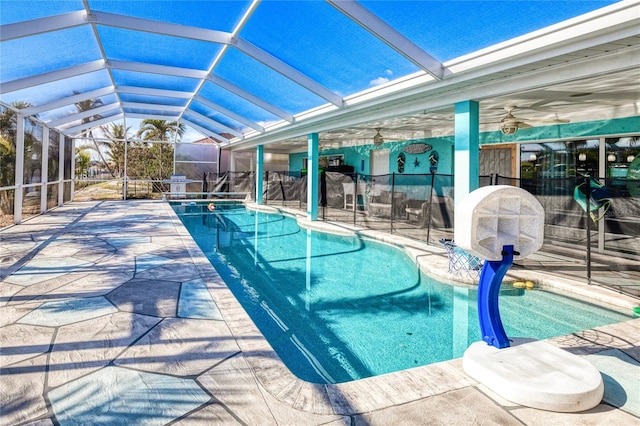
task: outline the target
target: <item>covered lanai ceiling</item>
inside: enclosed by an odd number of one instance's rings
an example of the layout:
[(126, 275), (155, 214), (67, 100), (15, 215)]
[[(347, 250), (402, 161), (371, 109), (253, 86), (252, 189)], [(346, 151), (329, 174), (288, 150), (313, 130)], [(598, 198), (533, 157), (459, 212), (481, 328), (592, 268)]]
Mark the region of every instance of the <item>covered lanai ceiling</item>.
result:
[(31, 105), (22, 111), (71, 136), (106, 123), (147, 119), (179, 120), (204, 136), (212, 137), (230, 148), (245, 149), (262, 143), (286, 151), (299, 149), (306, 133), (319, 132), (323, 142), (341, 144), (365, 142), (381, 127), (386, 137), (404, 139), (452, 133), (453, 103), (469, 99), (480, 100), (482, 129), (495, 131), (506, 106), (518, 106), (514, 114), (534, 121), (556, 119), (576, 121), (638, 116), (640, 107), (640, 1), (405, 1), (229, 1), (1, 0), (0, 57), (0, 101), (6, 106), (20, 101)]

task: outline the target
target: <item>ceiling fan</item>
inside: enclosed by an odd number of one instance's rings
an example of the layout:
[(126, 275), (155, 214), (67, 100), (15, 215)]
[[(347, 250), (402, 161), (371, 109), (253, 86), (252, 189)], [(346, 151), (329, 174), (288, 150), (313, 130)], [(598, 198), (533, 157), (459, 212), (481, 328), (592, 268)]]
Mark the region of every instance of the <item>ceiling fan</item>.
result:
[(374, 127), (375, 134), (371, 137), (372, 127), (353, 127), (340, 131), (331, 131), (326, 133), (321, 136), (320, 140), (322, 147), (327, 147), (337, 142), (339, 145), (338, 147), (352, 146), (372, 143), (376, 146), (380, 146), (386, 141), (400, 141), (407, 140), (407, 136), (386, 128), (385, 133), (392, 132), (389, 134), (382, 135), (383, 127)]
[(404, 135), (396, 133), (392, 133), (392, 136), (388, 137), (387, 136), (383, 136), (381, 133), (382, 128), (378, 127), (379, 128), (375, 128), (376, 132), (373, 138), (372, 138), (368, 140), (372, 140), (375, 146), (379, 146), (383, 144), (385, 140), (396, 141), (400, 141), (408, 139), (404, 136)]
[(520, 129), (525, 129), (533, 127), (533, 126), (527, 122), (545, 123), (556, 124), (565, 123), (569, 123), (569, 120), (559, 119), (548, 120), (544, 119), (526, 119), (515, 117), (511, 112), (519, 107), (515, 106), (508, 106), (504, 108), (508, 113), (499, 121), (501, 132), (506, 135), (513, 135)]
[[(376, 132), (374, 136), (372, 137), (364, 137), (358, 138), (359, 141), (368, 142), (372, 141), (375, 146), (379, 146), (383, 144), (385, 139), (383, 135), (381, 133), (382, 128), (380, 127), (376, 127), (378, 128), (374, 128)], [(364, 132), (368, 133), (372, 129), (368, 128), (367, 129), (363, 129), (363, 134)]]

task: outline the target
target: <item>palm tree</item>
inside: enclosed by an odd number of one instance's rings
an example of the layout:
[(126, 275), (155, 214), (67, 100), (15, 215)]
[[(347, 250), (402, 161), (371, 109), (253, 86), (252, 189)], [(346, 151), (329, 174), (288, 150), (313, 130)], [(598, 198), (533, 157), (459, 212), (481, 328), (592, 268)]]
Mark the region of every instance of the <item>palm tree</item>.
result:
[[(15, 182), (16, 158), (16, 135), (18, 114), (13, 108), (0, 108), (0, 187), (5, 186), (13, 186)], [(13, 197), (10, 197), (10, 191), (0, 191), (0, 210), (9, 215), (13, 210)], [(24, 137), (25, 151), (30, 151), (32, 146), (36, 141), (33, 135), (25, 133)], [(11, 104), (15, 109), (23, 109), (33, 106), (29, 103), (24, 101), (16, 101)]]
[(93, 148), (86, 145), (84, 146), (80, 146), (75, 149), (75, 176), (82, 177), (89, 177), (88, 174), (89, 168), (91, 164), (91, 154), (86, 151)]
[(158, 120), (150, 119), (146, 119), (141, 122), (141, 126), (137, 134), (142, 140), (149, 141), (170, 141), (177, 133), (178, 139), (182, 136), (186, 130), (185, 124), (174, 121)]
[[(99, 106), (103, 105), (102, 100), (96, 98), (86, 99), (86, 100), (75, 103), (78, 112), (83, 112), (92, 110)], [(105, 159), (100, 149), (100, 145), (96, 140), (91, 130), (89, 130), (88, 135), (92, 141), (94, 146), (94, 150), (96, 151), (100, 158), (112, 177), (116, 177), (113, 171)], [(99, 115), (93, 115), (82, 119), (83, 124), (89, 123), (98, 119), (103, 118)], [(80, 92), (74, 90), (74, 94), (79, 94)]]
[[(16, 140), (16, 132), (17, 114), (13, 109), (7, 108), (3, 108), (0, 117), (0, 186), (13, 186), (15, 182)], [(20, 108), (15, 102), (13, 106)]]
[[(173, 148), (170, 144), (167, 150), (164, 143), (153, 144), (149, 147), (144, 149), (145, 153), (140, 155), (146, 159), (139, 169), (145, 178), (154, 180), (153, 187), (155, 191), (161, 191), (164, 189), (162, 184), (157, 181), (168, 178), (173, 169)], [(173, 121), (146, 119), (142, 121), (137, 134), (143, 141), (170, 141), (173, 139), (179, 139), (184, 133), (186, 129), (184, 124)]]
[[(5, 138), (13, 138), (15, 134), (17, 122), (17, 114), (14, 109), (8, 108), (4, 108), (0, 114), (0, 137), (4, 139)], [(25, 101), (14, 101), (11, 105), (16, 109), (24, 109), (32, 106), (33, 105)]]
[(130, 128), (129, 126), (125, 130), (124, 124), (118, 123), (110, 123), (109, 125), (99, 127), (108, 141), (103, 141), (100, 145), (105, 147), (109, 150), (110, 156), (119, 177), (124, 173), (124, 164), (125, 140)]

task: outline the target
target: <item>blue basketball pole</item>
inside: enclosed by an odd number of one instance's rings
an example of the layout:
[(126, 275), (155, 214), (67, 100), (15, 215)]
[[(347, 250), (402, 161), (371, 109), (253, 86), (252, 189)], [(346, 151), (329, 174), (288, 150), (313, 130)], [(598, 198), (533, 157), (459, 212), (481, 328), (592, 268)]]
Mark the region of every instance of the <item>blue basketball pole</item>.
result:
[(504, 330), (500, 316), (498, 302), (499, 293), (502, 280), (508, 270), (512, 265), (514, 256), (513, 245), (504, 245), (502, 253), (503, 259), (499, 261), (485, 261), (484, 265), (481, 272), (478, 288), (478, 312), (482, 337), (486, 343), (499, 349), (505, 348), (510, 346), (509, 341)]

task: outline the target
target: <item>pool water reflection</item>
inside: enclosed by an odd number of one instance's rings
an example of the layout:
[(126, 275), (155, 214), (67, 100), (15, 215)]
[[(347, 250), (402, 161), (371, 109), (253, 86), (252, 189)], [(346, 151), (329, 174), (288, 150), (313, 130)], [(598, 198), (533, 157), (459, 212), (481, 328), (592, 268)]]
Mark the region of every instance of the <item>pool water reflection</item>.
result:
[[(399, 248), (363, 238), (338, 236), (302, 229), (294, 219), (283, 215), (249, 212), (242, 205), (220, 206), (212, 213), (205, 206), (185, 206), (174, 203), (174, 208), (190, 233), (239, 301), (288, 368), (301, 379), (316, 383), (339, 383), (460, 357), (469, 344), (480, 339), (475, 290), (443, 284), (421, 273), (413, 261)], [(620, 314), (545, 292), (505, 288), (500, 295), (500, 310), (507, 335), (542, 339), (629, 319)]]

